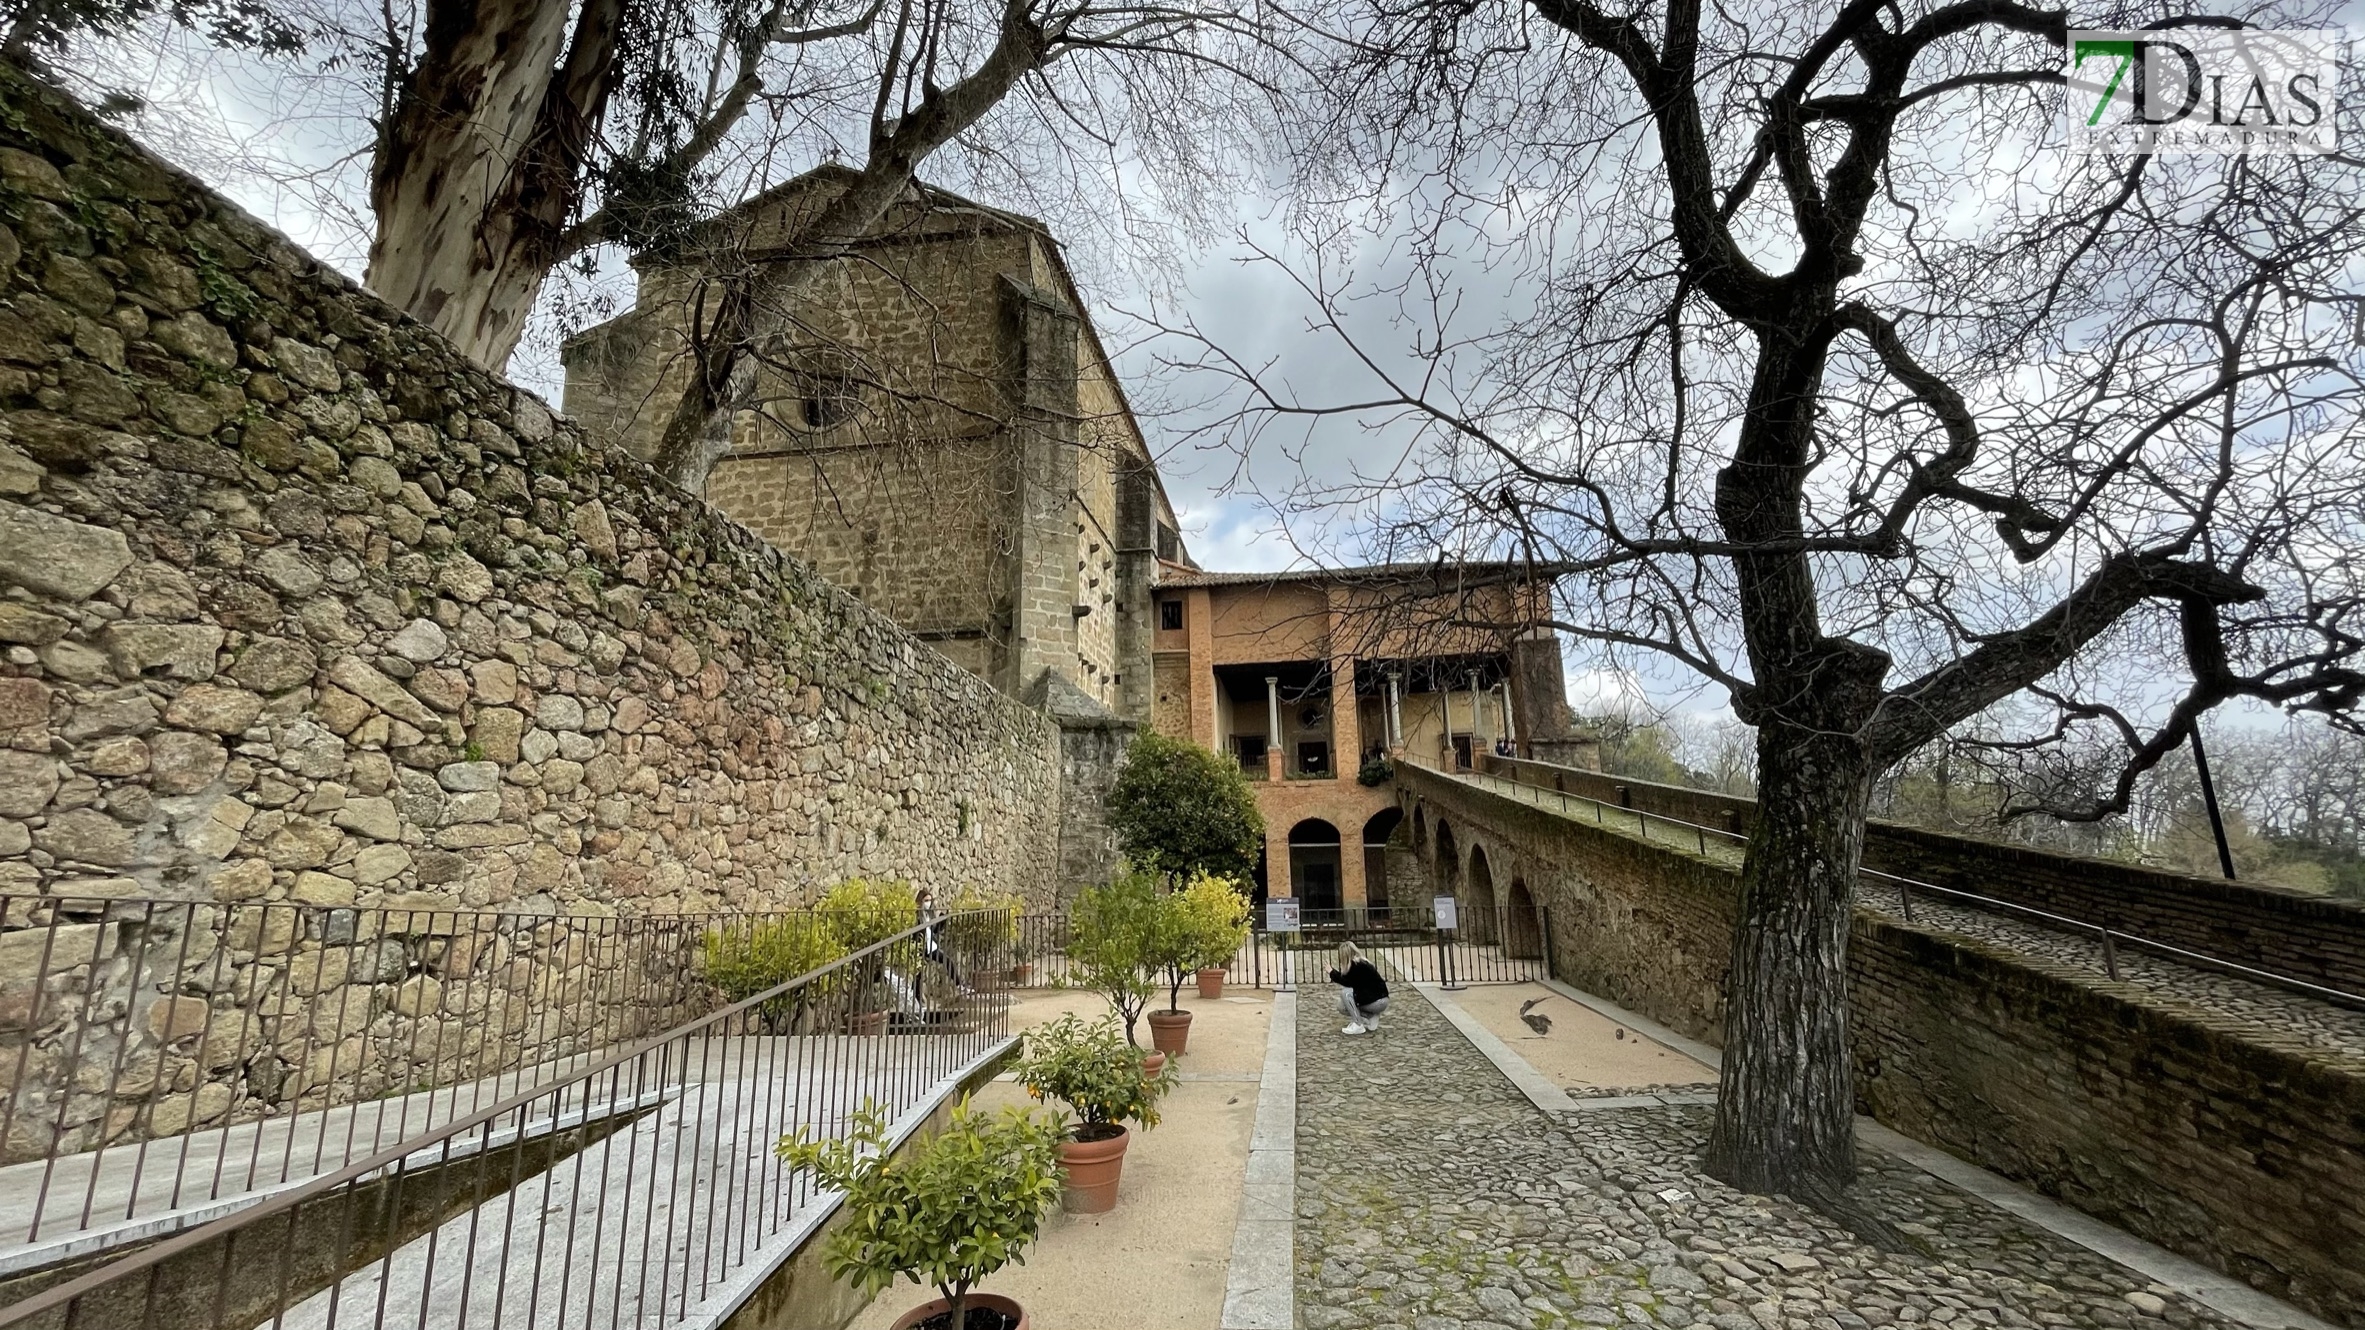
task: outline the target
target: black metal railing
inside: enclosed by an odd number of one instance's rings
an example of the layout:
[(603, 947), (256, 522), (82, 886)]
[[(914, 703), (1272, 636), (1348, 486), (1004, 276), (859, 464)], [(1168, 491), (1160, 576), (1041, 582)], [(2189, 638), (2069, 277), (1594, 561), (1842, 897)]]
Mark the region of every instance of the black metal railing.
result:
[(915, 928), (650, 1036), (576, 1058), (569, 1067), (528, 1083), (503, 1083), (424, 1128), (348, 1138), (316, 1167), (61, 1282), (16, 1281), (0, 1326), (235, 1328), (277, 1325), (620, 1327), (721, 1319), (826, 1213), (828, 1199), (785, 1169), (772, 1150), (785, 1132), (842, 1133), (863, 1103), (878, 1103), (908, 1131), (957, 1083), (1007, 1047), (1014, 940), (1003, 923), (955, 916), (938, 930)]

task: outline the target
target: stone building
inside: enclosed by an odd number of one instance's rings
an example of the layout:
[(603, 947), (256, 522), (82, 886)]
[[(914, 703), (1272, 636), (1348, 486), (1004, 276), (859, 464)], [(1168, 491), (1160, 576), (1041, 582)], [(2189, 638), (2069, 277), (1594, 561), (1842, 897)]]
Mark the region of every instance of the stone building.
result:
[(1386, 848), (1399, 823), (1395, 790), (1382, 759), (1468, 767), (1471, 754), (1507, 741), (1525, 755), (1591, 765), (1590, 746), (1570, 723), (1557, 636), (1544, 624), (1547, 590), (1514, 564), (1439, 563), (1280, 573), (1220, 573), (1164, 564), (1155, 588), (1153, 728), (1236, 758), (1251, 781), (1267, 829), (1262, 887), (1273, 897), (1297, 897), (1309, 909), (1386, 908), (1392, 891)]
[(692, 317), (715, 300), (717, 266), (742, 263), (759, 274), (758, 330), (766, 339), (752, 405), (736, 420), (733, 449), (712, 472), (705, 496), (716, 506), (1010, 695), (1134, 721), (1148, 712), (1148, 593), (1156, 558), (1190, 564), (1146, 444), (1054, 239), (1039, 222), (921, 185), (847, 256), (826, 262), (788, 261), (783, 242), (854, 177), (843, 167), (822, 167), (763, 195), (709, 224), (680, 260), (635, 259), (640, 284), (634, 309), (577, 337), (565, 348), (566, 410), (593, 434), (650, 457), (689, 375)]

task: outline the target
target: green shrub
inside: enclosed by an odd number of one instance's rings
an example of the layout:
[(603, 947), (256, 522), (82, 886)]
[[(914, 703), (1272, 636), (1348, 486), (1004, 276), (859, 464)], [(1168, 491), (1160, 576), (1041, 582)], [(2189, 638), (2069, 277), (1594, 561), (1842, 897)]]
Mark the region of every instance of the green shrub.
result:
[(793, 1167), (810, 1170), (819, 1181), (843, 1194), (846, 1220), (826, 1241), (822, 1258), (833, 1275), (874, 1296), (904, 1277), (933, 1288), (951, 1304), (954, 1330), (964, 1324), (966, 1295), (981, 1279), (1022, 1258), (1064, 1185), (1056, 1161), (1066, 1130), (1055, 1118), (1012, 1106), (990, 1116), (974, 1110), (965, 1097), (953, 1110), (947, 1127), (897, 1157), (890, 1154), (886, 1110), (868, 1099), (854, 1117), (854, 1131), (844, 1140), (812, 1141), (803, 1129), (781, 1140), (776, 1153)]
[[(831, 931), (816, 916), (798, 915), (760, 923), (746, 929), (720, 928), (709, 931), (702, 940), (705, 975), (731, 1004), (749, 999), (790, 979), (828, 965), (846, 954)], [(779, 1030), (792, 1027), (798, 1014), (817, 999), (836, 989), (834, 974), (759, 1004), (757, 1010), (767, 1024)]]
[(1156, 1102), (1171, 1085), (1165, 1078), (1151, 1078), (1142, 1071), (1142, 1055), (1117, 1029), (1114, 1017), (1089, 1024), (1070, 1014), (1025, 1033), (1023, 1055), (1013, 1074), (1035, 1099), (1063, 1102), (1074, 1117), (1077, 1139), (1104, 1138), (1115, 1133), (1108, 1129), (1132, 1122), (1146, 1130), (1159, 1124)]
[(849, 953), (868, 947), (918, 926), (916, 891), (908, 881), (849, 878), (830, 887), (823, 895), (816, 908), (843, 949)]

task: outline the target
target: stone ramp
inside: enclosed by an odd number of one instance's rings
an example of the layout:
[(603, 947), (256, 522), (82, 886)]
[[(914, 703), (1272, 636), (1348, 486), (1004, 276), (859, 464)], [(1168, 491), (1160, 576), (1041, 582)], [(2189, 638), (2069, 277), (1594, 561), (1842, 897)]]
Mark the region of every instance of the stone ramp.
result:
[(360, 1325), (534, 1327), (704, 1324), (710, 1311), (743, 1297), (751, 1277), (800, 1243), (829, 1211), (807, 1179), (783, 1167), (771, 1152), (779, 1137), (799, 1124), (835, 1135), (869, 1096), (905, 1127), (924, 1117), (977, 1062), (948, 1068), (916, 1041), (840, 1036), (708, 1040), (670, 1087), (661, 1107), (550, 1168), (486, 1198), (484, 1203), (290, 1307), (271, 1325), (301, 1330)]
[(2126, 1330), (2173, 1325), (2213, 1330), (2239, 1323), (1876, 1150), (1865, 1150), (1861, 1189), (1868, 1202), (1925, 1247), (1902, 1255), (1867, 1246), (1809, 1208), (1737, 1192), (1698, 1170), (1711, 1108), (1657, 1105), (1562, 1114), (1542, 1113), (1412, 986), (1401, 986), (1379, 1037), (1343, 1037), (1329, 1007), (1301, 1000), (1297, 1016), (1296, 1297), (1304, 1330), (1455, 1326), (1470, 1330), (1629, 1325), (1709, 1330), (1822, 1330), (1930, 1323), (2071, 1325)]
[[(524, 1090), (558, 1081), (590, 1061), (580, 1056), (434, 1090), (200, 1130), (184, 1135), (0, 1167), (0, 1276), (201, 1223), (381, 1151)], [(521, 1125), (529, 1134), (550, 1128), (550, 1113)]]

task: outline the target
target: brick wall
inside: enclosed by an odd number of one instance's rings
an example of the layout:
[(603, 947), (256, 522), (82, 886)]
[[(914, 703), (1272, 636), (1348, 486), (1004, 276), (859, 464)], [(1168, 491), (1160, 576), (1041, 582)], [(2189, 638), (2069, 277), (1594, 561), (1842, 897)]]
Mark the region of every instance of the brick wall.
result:
[[(1864, 861), (1868, 869), (2039, 908), (2325, 985), (2365, 994), (2365, 905), (2299, 894), (2276, 887), (2170, 873), (2118, 862), (2050, 852), (1875, 821), (1868, 829)], [(1515, 763), (1503, 772), (1515, 778), (1716, 828), (1744, 831), (1754, 812), (1753, 800), (1535, 763)]]
[[(1860, 1107), (1886, 1123), (2345, 1324), (2365, 1328), (2365, 1220), (2354, 1200), (2365, 1192), (2365, 1059), (2333, 1059), (2319, 1047), (2277, 1037), (2100, 978), (1998, 952), (1971, 939), (1906, 926), (1866, 911), (1855, 922), (1850, 968)], [(1721, 1041), (1723, 983), (1737, 911), (1737, 874), (1687, 852), (1640, 842), (1407, 766), (1397, 784), (1421, 811), (1433, 847), (1442, 821), (1463, 856), (1483, 845), (1498, 883), (1522, 876), (1548, 912), (1555, 974), (1714, 1044)]]

